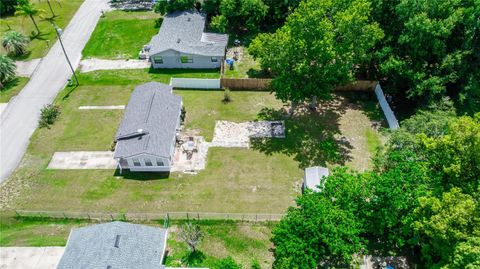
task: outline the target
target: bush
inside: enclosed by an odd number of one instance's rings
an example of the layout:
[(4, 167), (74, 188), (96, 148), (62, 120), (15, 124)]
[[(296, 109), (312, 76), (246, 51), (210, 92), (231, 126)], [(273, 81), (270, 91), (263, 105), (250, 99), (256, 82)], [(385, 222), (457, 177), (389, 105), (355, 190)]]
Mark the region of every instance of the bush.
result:
[(39, 122), (39, 127), (42, 128), (46, 127), (49, 128), (56, 120), (60, 114), (60, 109), (58, 106), (52, 105), (46, 105), (41, 110), (41, 116)]
[(254, 259), (252, 262), (251, 267), (251, 269), (261, 269), (261, 267), (258, 261), (259, 260)]
[(222, 100), (223, 103), (228, 103), (232, 101), (230, 94), (230, 91), (227, 87), (224, 91), (224, 96)]
[(227, 18), (223, 15), (219, 15), (212, 17), (212, 19), (210, 25), (211, 30), (215, 32), (221, 33), (225, 33), (227, 30), (228, 23)]
[(2, 45), (8, 53), (11, 53), (15, 55), (22, 55), (26, 53), (27, 51), (27, 47), (30, 41), (31, 40), (19, 32), (13, 31), (8, 31), (4, 36), (2, 40)]
[(15, 73), (16, 67), (12, 59), (11, 59), (5, 55), (0, 55), (0, 89), (3, 88), (3, 85), (11, 80), (15, 77)]
[(237, 264), (231, 257), (227, 257), (217, 262), (213, 268), (214, 269), (240, 269), (242, 268), (241, 265)]

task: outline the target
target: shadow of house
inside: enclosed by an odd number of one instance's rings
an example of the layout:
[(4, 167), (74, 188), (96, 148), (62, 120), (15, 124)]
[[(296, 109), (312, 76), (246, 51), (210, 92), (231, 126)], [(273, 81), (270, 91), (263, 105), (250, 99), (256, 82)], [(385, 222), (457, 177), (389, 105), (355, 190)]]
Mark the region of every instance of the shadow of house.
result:
[(324, 101), (313, 111), (307, 108), (307, 105), (302, 105), (297, 107), (292, 116), (290, 116), (286, 109), (275, 110), (273, 109), (263, 109), (258, 117), (264, 120), (285, 120), (286, 138), (282, 139), (273, 139), (269, 138), (255, 139), (251, 139), (251, 148), (269, 155), (277, 153), (282, 153), (289, 156), (293, 156), (295, 161), (299, 162), (299, 168), (305, 168), (311, 166), (325, 166), (328, 164), (336, 164), (343, 165), (352, 159), (350, 152), (353, 147), (345, 138), (341, 137), (341, 132), (339, 128), (339, 119), (345, 112), (346, 105), (343, 100)]

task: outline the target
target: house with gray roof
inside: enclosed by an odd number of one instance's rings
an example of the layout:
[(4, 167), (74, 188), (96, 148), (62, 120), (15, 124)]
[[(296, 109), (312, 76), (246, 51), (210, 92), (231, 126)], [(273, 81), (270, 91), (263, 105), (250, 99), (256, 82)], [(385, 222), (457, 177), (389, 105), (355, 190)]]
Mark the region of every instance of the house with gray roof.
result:
[(326, 180), (329, 175), (329, 169), (324, 167), (316, 166), (314, 167), (309, 167), (305, 169), (304, 180), (302, 186), (302, 190), (309, 189), (315, 192), (318, 192), (322, 190), (325, 184)]
[(201, 68), (205, 69), (212, 68), (220, 68), (225, 59), (226, 49), (228, 41), (228, 35), (224, 34), (208, 33), (204, 32), (206, 23), (206, 16), (200, 12), (194, 11), (181, 11), (167, 14), (164, 18), (158, 34), (153, 37), (148, 46), (149, 58), (154, 68)]
[(176, 141), (177, 134), (181, 124), (182, 98), (172, 93), (172, 86), (161, 83), (150, 82), (136, 87), (132, 94), (128, 104), (125, 110), (124, 117), (116, 134), (115, 139), (116, 143), (114, 157), (118, 162), (119, 170), (128, 169), (131, 171), (150, 172), (169, 172), (172, 164)]
[(129, 269), (133, 268), (152, 269), (164, 269), (163, 263), (167, 240), (167, 230), (155, 227), (147, 226), (116, 221), (113, 222), (72, 229), (70, 233), (64, 253), (56, 269)]

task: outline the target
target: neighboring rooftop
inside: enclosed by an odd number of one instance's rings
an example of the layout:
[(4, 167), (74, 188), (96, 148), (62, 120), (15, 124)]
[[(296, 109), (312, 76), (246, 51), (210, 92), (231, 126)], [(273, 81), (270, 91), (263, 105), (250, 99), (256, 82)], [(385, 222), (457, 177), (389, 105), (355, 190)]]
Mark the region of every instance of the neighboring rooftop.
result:
[(174, 140), (176, 136), (177, 128), (180, 118), (182, 103), (181, 97), (172, 93), (172, 86), (155, 82), (150, 82), (136, 87), (132, 94), (129, 102), (126, 108), (124, 117), (117, 132), (115, 139), (117, 142), (114, 158), (124, 158), (140, 154), (148, 154), (160, 157), (170, 157)]
[(166, 246), (167, 230), (159, 228), (121, 222), (116, 221), (108, 223), (73, 229), (70, 234), (65, 251), (58, 265), (57, 269), (77, 269), (91, 268), (108, 269), (106, 268), (117, 269), (141, 268), (144, 269), (161, 269), (165, 267), (162, 264)]
[(228, 42), (228, 35), (224, 34), (208, 33), (204, 33), (206, 18), (205, 14), (195, 11), (181, 11), (172, 13), (165, 16), (158, 34), (151, 39), (150, 46), (150, 56), (170, 49), (187, 54), (194, 54), (208, 56), (224, 56), (226, 47)]
[(321, 188), (324, 186), (326, 177), (330, 176), (329, 175), (329, 171), (328, 168), (316, 166), (314, 167), (310, 167), (305, 169), (305, 177), (304, 181), (305, 187), (312, 190), (316, 192), (321, 191)]

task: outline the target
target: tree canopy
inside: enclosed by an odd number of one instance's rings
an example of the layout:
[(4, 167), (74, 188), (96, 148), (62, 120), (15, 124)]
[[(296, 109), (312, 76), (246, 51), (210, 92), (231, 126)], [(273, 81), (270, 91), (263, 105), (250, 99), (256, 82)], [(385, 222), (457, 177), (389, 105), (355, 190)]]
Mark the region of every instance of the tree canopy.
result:
[(313, 97), (328, 98), (335, 86), (352, 81), (355, 76), (355, 66), (368, 58), (367, 52), (384, 36), (377, 23), (371, 21), (370, 17), (371, 7), (369, 0), (351, 0), (347, 1), (339, 0), (307, 0), (302, 2), (287, 19), (285, 25), (272, 34), (261, 34), (255, 38), (249, 48), (249, 52), (260, 61), (263, 68), (269, 70), (275, 75), (271, 85), (277, 97), (283, 101), (303, 101)]

